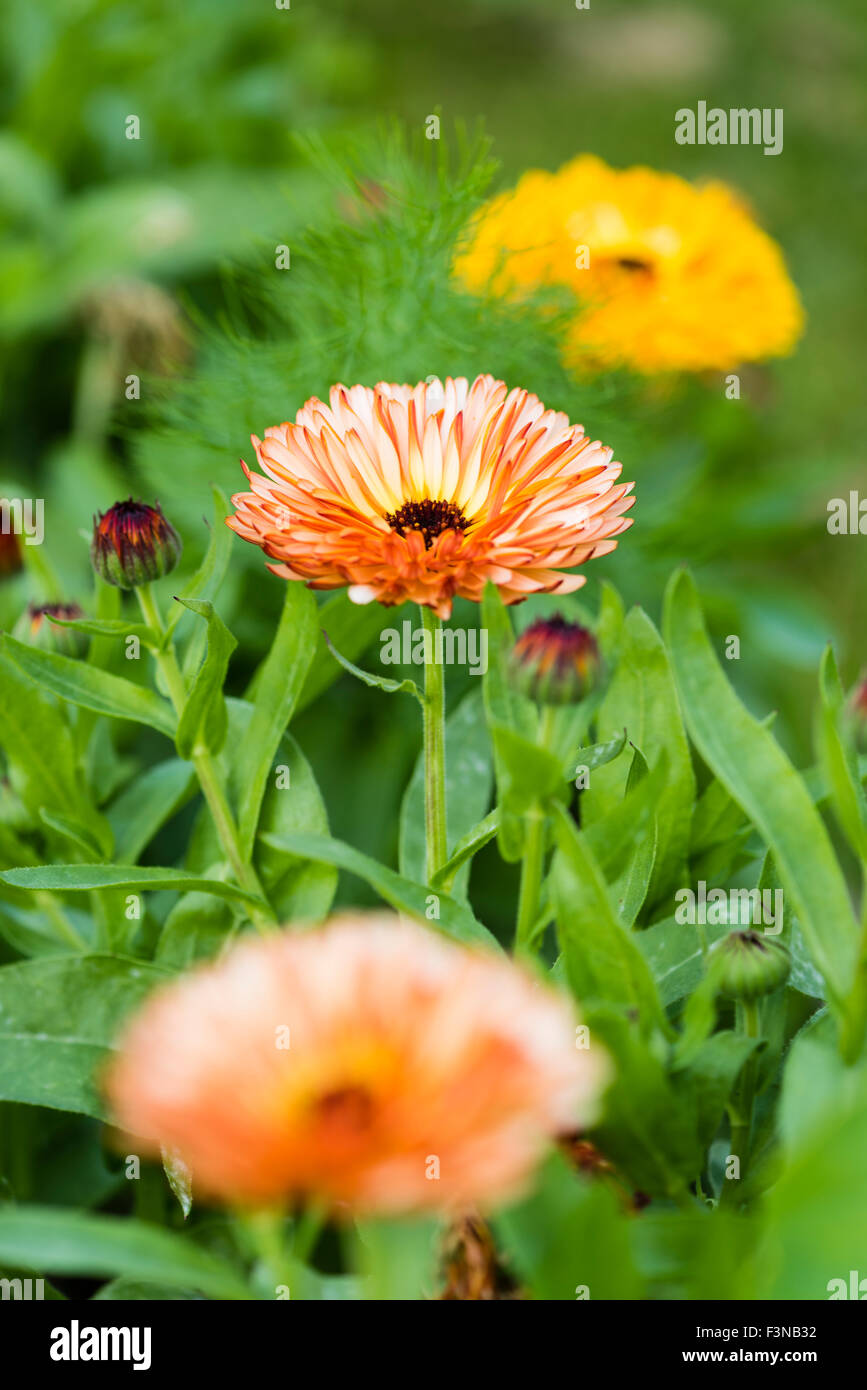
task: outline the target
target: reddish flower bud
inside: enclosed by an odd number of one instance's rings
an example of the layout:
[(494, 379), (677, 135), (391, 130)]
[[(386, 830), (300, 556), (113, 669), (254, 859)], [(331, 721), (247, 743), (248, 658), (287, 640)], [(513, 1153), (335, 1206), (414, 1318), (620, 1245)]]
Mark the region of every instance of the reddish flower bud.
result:
[(85, 639), (75, 630), (58, 625), (52, 620), (57, 618), (68, 622), (84, 616), (78, 604), (50, 603), (43, 605), (30, 604), (16, 624), (12, 635), (19, 640), (48, 651), (53, 651), (70, 656), (82, 655)]
[(95, 571), (106, 581), (123, 589), (130, 589), (153, 581), (172, 571), (180, 558), (182, 547), (180, 537), (164, 516), (158, 504), (153, 507), (131, 499), (115, 504), (105, 513), (95, 517), (91, 556)]
[(856, 747), (859, 751), (867, 752), (867, 670), (864, 670), (850, 693), (846, 708), (846, 722)]
[(514, 686), (520, 693), (541, 703), (557, 705), (576, 703), (584, 698), (597, 685), (601, 672), (601, 659), (596, 639), (590, 631), (578, 624), (568, 623), (560, 614), (548, 619), (540, 619), (532, 623), (517, 640), (511, 654), (510, 665)]
[(18, 535), (12, 530), (7, 531), (0, 528), (0, 578), (8, 577), (20, 571), (23, 565), (21, 546)]

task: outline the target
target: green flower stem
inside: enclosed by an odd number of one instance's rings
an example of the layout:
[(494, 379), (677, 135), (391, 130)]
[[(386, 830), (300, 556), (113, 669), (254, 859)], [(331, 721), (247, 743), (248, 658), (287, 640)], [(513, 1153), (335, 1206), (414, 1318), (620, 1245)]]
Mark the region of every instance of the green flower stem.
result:
[(867, 866), (862, 876), (862, 893), (860, 939), (853, 983), (847, 1002), (847, 1017), (845, 1026), (841, 1031), (841, 1051), (846, 1065), (853, 1065), (861, 1056), (867, 1031)]
[[(204, 797), (207, 802), (222, 846), (240, 886), (266, 901), (265, 894), (254, 866), (242, 856), (237, 827), (212, 754), (206, 749), (194, 749), (192, 760)], [(180, 716), (186, 702), (187, 692), (173, 643), (169, 643), (156, 653), (156, 660), (176, 713)], [(156, 632), (162, 636), (166, 630), (150, 584), (135, 588), (145, 622)], [(276, 920), (273, 914), (248, 903), (247, 910), (255, 926), (262, 931), (267, 930)]]
[(277, 1287), (286, 1286), (293, 1295), (297, 1288), (295, 1276), (298, 1271), (298, 1265), (289, 1250), (287, 1238), (287, 1220), (283, 1210), (262, 1209), (239, 1211), (235, 1213), (235, 1220), (243, 1244), (256, 1259), (259, 1266), (254, 1284), (256, 1291), (266, 1290), (268, 1298), (274, 1298)]
[(299, 1214), (294, 1223), (292, 1237), (292, 1256), (298, 1263), (307, 1264), (325, 1224), (326, 1214), (324, 1210), (315, 1204), (310, 1204)]
[(440, 619), (428, 607), (422, 607), (421, 611), (424, 629), (430, 636), (431, 658), (425, 665), (425, 686), (423, 712), (425, 785), (426, 870), (428, 882), (447, 859), (447, 834), (445, 788), (445, 684), (443, 666), (436, 661), (436, 635), (441, 629)]
[(519, 898), (515, 938), (515, 953), (529, 951), (531, 944), (531, 933), (538, 916), (546, 843), (547, 817), (541, 806), (537, 803), (525, 814), (525, 849), (521, 865)]
[[(531, 947), (531, 933), (539, 914), (547, 835), (547, 816), (540, 803), (535, 803), (525, 815), (525, 850), (521, 865), (520, 886), (515, 938), (515, 953), (528, 951)], [(550, 748), (553, 744), (556, 721), (556, 708), (547, 704), (541, 710), (537, 742), (542, 748)]]
[[(727, 1179), (723, 1191), (723, 1200), (728, 1204), (737, 1203), (737, 1194), (745, 1178), (750, 1156), (753, 1111), (756, 1082), (756, 1055), (754, 1051), (744, 1064), (731, 1106), (729, 1107), (731, 1123), (730, 1153), (738, 1157), (740, 1165), (740, 1176), (738, 1180)], [(737, 1003), (737, 1031), (747, 1037), (758, 1040), (761, 1033), (758, 1001), (752, 1000), (742, 1000)]]

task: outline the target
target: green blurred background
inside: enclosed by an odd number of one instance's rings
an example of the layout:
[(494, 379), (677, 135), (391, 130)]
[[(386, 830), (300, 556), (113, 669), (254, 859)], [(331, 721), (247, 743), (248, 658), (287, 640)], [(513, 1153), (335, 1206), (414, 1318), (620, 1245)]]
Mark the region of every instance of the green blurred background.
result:
[[(619, 381), (574, 402), (549, 365), (519, 384), (560, 395), (547, 403), (578, 411), (588, 431), (612, 444), (637, 486), (636, 525), (615, 554), (592, 568), (657, 617), (665, 576), (682, 559), (695, 567), (717, 637), (738, 633), (743, 654), (732, 679), (758, 714), (778, 706), (780, 736), (801, 765), (810, 761), (816, 663), (824, 641), (834, 637), (847, 683), (867, 658), (861, 613), (866, 570), (864, 538), (826, 533), (827, 501), (867, 485), (863, 340), (867, 183), (867, 19), (861, 2), (594, 0), (582, 11), (568, 0), (442, 0), (437, 4), (295, 0), (287, 11), (263, 0), (141, 0), (136, 4), (98, 0), (5, 0), (0, 21), (0, 220), (0, 383), (3, 399), (1, 494), (46, 498), (46, 560), (0, 588), (0, 626), (11, 627), (29, 597), (89, 598), (86, 532), (93, 511), (131, 493), (160, 497), (184, 531), (189, 565), (204, 544), (209, 479), (233, 491), (250, 431), (292, 416), (308, 391), (328, 388), (328, 350), (320, 353), (320, 375), (280, 364), (281, 321), (256, 278), (277, 244), (307, 239), (301, 272), (346, 299), (336, 244), (316, 262), (316, 228), (357, 218), (319, 166), (303, 158), (294, 137), (321, 134), (333, 158), (362, 141), (375, 155), (381, 118), (395, 117), (420, 138), (429, 113), (440, 113), (446, 142), (456, 121), (484, 122), (499, 166), (494, 185), (508, 186), (529, 165), (552, 169), (585, 150), (621, 166), (639, 162), (694, 178), (721, 177), (740, 188), (784, 251), (808, 312), (807, 334), (793, 359), (742, 371), (742, 400), (725, 401), (721, 376), (657, 389)], [(297, 721), (296, 732), (323, 787), (335, 833), (389, 863), (395, 859), (399, 801), (419, 746), (415, 712), (342, 678)], [(674, 142), (674, 111), (703, 99), (710, 105), (784, 108), (785, 146), (775, 159), (756, 147), (682, 147)], [(239, 632), (238, 689), (264, 651), (282, 593), (240, 540), (223, 614)], [(424, 355), (427, 318), (411, 304), (395, 327), (393, 355), (358, 310), (358, 353), (333, 348), (334, 373), (358, 359), (400, 378), (451, 368), (449, 352)], [(497, 370), (508, 349), (464, 325), (455, 370)], [(477, 868), (498, 917), (514, 885), (484, 855)], [(267, 384), (237, 335), (271, 342)], [(143, 375), (142, 400), (126, 402), (122, 382), (130, 371)], [(125, 138), (130, 115), (140, 118), (140, 139)], [(224, 418), (206, 414), (222, 399)]]

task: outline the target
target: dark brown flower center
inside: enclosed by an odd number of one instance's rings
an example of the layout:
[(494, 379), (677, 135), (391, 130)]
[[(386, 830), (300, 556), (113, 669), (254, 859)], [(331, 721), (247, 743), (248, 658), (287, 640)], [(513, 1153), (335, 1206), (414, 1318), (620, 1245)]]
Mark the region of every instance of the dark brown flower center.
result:
[(375, 1107), (373, 1097), (364, 1086), (350, 1084), (323, 1094), (316, 1099), (315, 1108), (318, 1119), (327, 1124), (354, 1131), (366, 1130), (372, 1122)]
[(624, 270), (636, 272), (641, 271), (648, 272), (652, 270), (652, 266), (650, 262), (639, 258), (625, 257), (617, 258), (617, 265)]
[(386, 515), (386, 520), (391, 528), (402, 538), (409, 531), (417, 530), (422, 533), (426, 549), (430, 548), (436, 538), (443, 532), (450, 529), (463, 532), (469, 524), (458, 506), (454, 503), (441, 500), (422, 499), (424, 500), (407, 502), (397, 511)]

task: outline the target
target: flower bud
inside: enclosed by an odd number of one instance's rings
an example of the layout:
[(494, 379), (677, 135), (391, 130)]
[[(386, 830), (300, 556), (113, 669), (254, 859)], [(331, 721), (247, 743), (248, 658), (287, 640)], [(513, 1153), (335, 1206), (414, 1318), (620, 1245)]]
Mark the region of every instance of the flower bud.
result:
[(41, 606), (30, 604), (15, 625), (13, 636), (19, 640), (41, 649), (69, 656), (81, 656), (86, 642), (81, 633), (58, 625), (52, 621), (54, 617), (68, 622), (84, 616), (78, 604), (49, 603)]
[(790, 956), (788, 950), (780, 941), (752, 930), (731, 930), (713, 949), (714, 964), (718, 975), (720, 993), (727, 997), (738, 1000), (751, 1001), (775, 991), (783, 985), (790, 973)]
[(514, 688), (524, 695), (543, 704), (560, 705), (576, 703), (585, 698), (600, 680), (602, 662), (596, 640), (590, 631), (578, 624), (569, 623), (558, 614), (551, 618), (534, 621), (518, 638), (510, 656), (510, 671)]
[(14, 575), (22, 569), (23, 565), (21, 546), (18, 535), (13, 531), (0, 528), (0, 579)]
[(106, 513), (94, 517), (94, 529), (91, 550), (91, 559), (95, 570), (104, 580), (122, 589), (131, 589), (158, 579), (175, 568), (181, 555), (182, 547), (180, 537), (164, 516), (158, 504), (153, 507), (131, 499), (114, 504)]
[(846, 707), (845, 716), (846, 724), (857, 749), (862, 752), (867, 752), (867, 670), (864, 670), (850, 693)]

